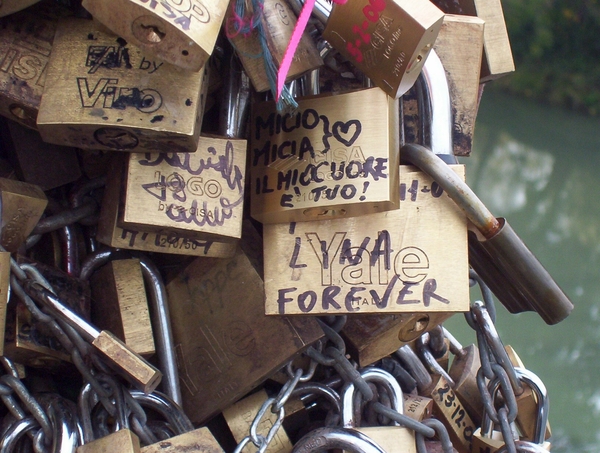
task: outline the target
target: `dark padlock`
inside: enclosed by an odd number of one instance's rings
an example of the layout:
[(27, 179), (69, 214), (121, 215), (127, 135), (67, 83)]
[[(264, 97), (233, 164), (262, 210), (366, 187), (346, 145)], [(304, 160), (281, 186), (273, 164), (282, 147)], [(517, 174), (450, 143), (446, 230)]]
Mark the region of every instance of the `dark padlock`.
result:
[(465, 212), (480, 234), (469, 231), (469, 262), (507, 309), (512, 313), (519, 313), (525, 311), (536, 311), (547, 324), (555, 324), (566, 318), (573, 309), (573, 305), (542, 265), (517, 235), (504, 218), (495, 218), (469, 187), (452, 173), (441, 159), (426, 148), (419, 145), (407, 145), (401, 148), (401, 156), (420, 168), (431, 176)]

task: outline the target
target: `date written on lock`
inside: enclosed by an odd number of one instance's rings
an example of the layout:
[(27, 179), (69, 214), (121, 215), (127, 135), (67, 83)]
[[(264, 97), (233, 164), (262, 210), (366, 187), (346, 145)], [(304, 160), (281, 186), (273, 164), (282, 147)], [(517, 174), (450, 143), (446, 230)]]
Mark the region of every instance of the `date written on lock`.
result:
[(147, 150), (171, 152), (194, 152), (198, 143), (207, 83), (206, 71), (194, 72), (186, 71), (158, 60), (89, 20), (69, 19), (59, 22), (50, 59), (44, 92), (37, 119), (38, 129), (44, 141), (86, 149), (110, 150), (136, 152)]
[[(468, 285), (468, 260), (466, 244), (466, 219), (445, 193), (440, 191), (429, 177), (409, 166), (400, 166), (400, 189), (406, 192), (400, 209), (352, 218), (290, 224), (266, 225), (264, 229), (266, 314), (309, 314), (443, 312), (467, 311), (469, 298)], [(464, 176), (464, 166), (452, 166), (458, 173)]]
[(373, 88), (334, 96), (323, 96), (300, 100), (298, 109), (292, 114), (277, 113), (274, 102), (259, 103), (253, 111), (251, 154), (251, 215), (262, 223), (275, 223), (348, 217), (394, 209), (398, 206), (397, 176), (398, 156), (398, 103), (377, 88)]

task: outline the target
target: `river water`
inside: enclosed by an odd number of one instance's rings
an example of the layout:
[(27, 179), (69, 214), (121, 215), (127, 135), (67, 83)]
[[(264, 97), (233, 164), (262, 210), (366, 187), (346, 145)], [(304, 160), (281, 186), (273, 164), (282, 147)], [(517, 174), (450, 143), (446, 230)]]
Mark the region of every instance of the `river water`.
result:
[[(553, 436), (553, 453), (600, 453), (600, 124), (599, 120), (488, 91), (483, 96), (477, 120), (472, 156), (461, 160), (467, 167), (467, 182), (495, 215), (505, 217), (574, 303), (575, 309), (567, 319), (550, 327), (535, 313), (511, 314), (497, 301), (497, 327), (504, 342), (513, 346), (527, 367), (538, 375), (546, 385), (550, 399), (550, 420)], [(443, 324), (464, 344), (474, 343), (475, 337), (462, 316), (458, 314)], [(473, 290), (472, 297), (480, 298), (479, 293)]]

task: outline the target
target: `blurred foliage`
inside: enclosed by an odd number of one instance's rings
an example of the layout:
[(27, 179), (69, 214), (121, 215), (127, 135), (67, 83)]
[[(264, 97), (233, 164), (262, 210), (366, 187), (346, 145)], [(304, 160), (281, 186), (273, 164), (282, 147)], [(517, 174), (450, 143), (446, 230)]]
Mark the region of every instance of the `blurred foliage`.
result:
[(515, 73), (497, 80), (492, 84), (516, 94), (552, 104), (570, 108), (594, 115), (600, 115), (600, 0), (502, 0), (503, 7), (516, 67)]

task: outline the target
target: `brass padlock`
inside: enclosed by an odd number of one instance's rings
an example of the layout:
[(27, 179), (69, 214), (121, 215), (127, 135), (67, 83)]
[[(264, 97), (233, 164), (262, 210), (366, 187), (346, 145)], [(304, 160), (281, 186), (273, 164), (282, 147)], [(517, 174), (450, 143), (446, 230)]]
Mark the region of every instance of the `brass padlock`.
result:
[(464, 211), (478, 233), (469, 232), (469, 261), (474, 270), (479, 274), (505, 307), (512, 313), (527, 311), (536, 311), (547, 324), (554, 324), (566, 318), (573, 309), (573, 305), (546, 270), (517, 235), (504, 218), (495, 218), (467, 185), (448, 169), (446, 164), (426, 148), (419, 145), (406, 145), (401, 148), (402, 157), (421, 168), (427, 173), (434, 176), (435, 180)]
[[(415, 433), (408, 428), (399, 426), (397, 422), (393, 422), (393, 426), (373, 426), (365, 427), (355, 426), (353, 410), (355, 388), (355, 384), (349, 384), (342, 393), (342, 422), (344, 428), (352, 428), (366, 435), (388, 452), (416, 453)], [(372, 382), (377, 383), (385, 387), (390, 398), (392, 408), (401, 414), (404, 412), (404, 406), (403, 393), (398, 383), (389, 373), (377, 368), (367, 368), (361, 372), (361, 376), (368, 382)]]
[(196, 0), (85, 0), (81, 3), (96, 19), (129, 42), (162, 60), (190, 71), (200, 71), (212, 53), (229, 3), (227, 0), (215, 0), (207, 2)]
[(14, 121), (8, 120), (2, 120), (1, 133), (6, 152), (18, 177), (22, 181), (38, 185), (44, 191), (59, 187), (78, 180), (82, 175), (75, 149), (53, 145), (43, 142), (38, 132), (28, 129)]
[(451, 14), (461, 14), (469, 16), (476, 16), (485, 21), (483, 40), (483, 54), (480, 77), (481, 83), (498, 78), (515, 70), (513, 58), (503, 12), (501, 0), (456, 0), (452, 1), (440, 0), (432, 0), (432, 2), (446, 13)]
[(354, 359), (358, 361), (359, 366), (363, 367), (373, 363), (380, 359), (393, 353), (402, 346), (411, 342), (424, 333), (429, 331), (453, 315), (453, 312), (432, 312), (430, 313), (402, 313), (390, 315), (366, 315), (358, 317), (353, 316), (349, 318), (340, 333), (344, 339), (348, 351)]
[(43, 191), (38, 186), (23, 182), (4, 178), (0, 178), (0, 245), (10, 252), (15, 252), (21, 245), (29, 235), (40, 219), (48, 203), (48, 201)]
[(433, 409), (433, 399), (423, 396), (403, 393), (404, 405), (404, 414), (415, 420), (420, 421), (432, 417)]
[(228, 258), (235, 254), (236, 244), (231, 242), (222, 242), (206, 239), (183, 237), (176, 231), (165, 229), (153, 232), (146, 231), (135, 228), (121, 228), (118, 224), (119, 207), (121, 195), (121, 184), (125, 177), (123, 156), (115, 156), (110, 168), (103, 200), (101, 210), (96, 237), (98, 241), (111, 247), (181, 255)]
[[(264, 402), (269, 398), (265, 390), (260, 390), (243, 399), (223, 410), (223, 415), (238, 445), (248, 434), (250, 427)], [(269, 453), (290, 453), (292, 449), (292, 444), (284, 429), (280, 428), (274, 436), (265, 451)], [(269, 431), (277, 421), (278, 414), (268, 410), (261, 418), (257, 428), (257, 434), (262, 435), (266, 437)], [(250, 451), (246, 448), (241, 451)]]
[[(466, 234), (466, 220), (439, 186), (423, 173), (410, 166), (400, 166), (400, 179), (399, 190), (401, 209), (352, 218), (264, 226), (265, 248), (265, 308), (267, 314), (308, 314), (379, 313), (410, 313), (451, 312), (468, 310), (468, 261), (465, 248)], [(462, 166), (454, 166), (459, 178), (464, 174)], [(449, 269), (447, 262), (455, 263)]]
[(141, 451), (140, 442), (138, 436), (128, 429), (121, 429), (113, 433), (77, 447), (76, 453), (140, 453)]
[[(248, 33), (244, 28), (239, 19), (239, 4), (244, 3), (237, 0), (231, 0), (226, 17), (226, 32), (229, 39), (236, 50), (244, 68), (256, 91), (261, 92), (271, 89), (265, 58), (270, 58), (275, 68), (279, 68), (297, 21), (296, 15), (286, 2), (281, 2), (277, 0), (267, 0), (261, 3), (261, 11), (257, 14), (249, 7), (245, 14), (254, 19), (257, 15), (263, 37), (259, 36), (258, 27), (254, 20), (251, 24), (244, 24), (247, 28), (254, 27)], [(306, 72), (320, 67), (323, 63), (316, 46), (314, 42), (308, 34), (304, 33), (299, 43), (287, 76), (287, 81), (293, 80)], [(262, 44), (263, 39), (266, 45), (266, 49)], [(265, 56), (265, 52), (269, 52), (269, 56)]]
[[(9, 299), (9, 285), (11, 268), (10, 270), (10, 252), (0, 252), (0, 332), (4, 333), (5, 331), (7, 311), (7, 307)], [(4, 348), (5, 334), (0, 335), (0, 356), (4, 356)]]
[(453, 445), (460, 453), (469, 453), (471, 450), (471, 444), (476, 427), (467, 412), (451, 387), (444, 377), (438, 376), (434, 379), (433, 388), (428, 396), (432, 398), (434, 402), (433, 416), (439, 420), (445, 425)]
[(343, 218), (389, 210), (398, 208), (397, 174), (399, 133), (398, 128), (398, 101), (390, 98), (377, 87), (333, 96), (325, 95), (298, 100), (298, 108), (292, 113), (278, 113), (274, 100), (254, 105), (251, 126), (251, 216), (263, 223), (276, 223)]
[(479, 101), (479, 80), (481, 65), (483, 45), (484, 22), (481, 18), (461, 15), (446, 14), (439, 34), (433, 47), (443, 66), (448, 80), (452, 110), (452, 129), (454, 156), (470, 156)]
[(92, 301), (92, 322), (102, 330), (109, 330), (135, 352), (144, 357), (151, 357), (155, 351), (155, 346), (152, 327), (149, 314), (148, 302), (139, 260), (135, 259), (112, 260), (95, 272), (91, 277)]
[(398, 98), (410, 89), (416, 80), (431, 50), (442, 25), (444, 13), (427, 0), (363, 0), (359, 2), (335, 3), (332, 10), (331, 5), (324, 1), (317, 2), (319, 18), (327, 24), (322, 36), (343, 56), (351, 62), (391, 97)]
[(141, 453), (181, 453), (195, 451), (200, 451), (204, 453), (223, 453), (224, 451), (219, 444), (213, 435), (207, 427), (202, 427), (158, 442), (141, 448)]
[(105, 31), (92, 21), (81, 19), (66, 19), (59, 21), (48, 69), (44, 91), (37, 120), (38, 129), (44, 141), (81, 148), (118, 151), (191, 152), (196, 151), (203, 115), (207, 83), (206, 71), (190, 72), (155, 59), (117, 36)]
[[(314, 318), (266, 317), (263, 309), (264, 289), (260, 263), (261, 241), (258, 233), (249, 231), (247, 236), (243, 237), (241, 243), (255, 248), (254, 253), (246, 253), (239, 249), (232, 259), (196, 259), (173, 279), (167, 286), (170, 313), (176, 347), (180, 379), (182, 383), (183, 407), (193, 423), (202, 423), (240, 398), (279, 369), (292, 358), (321, 337), (323, 332)], [(190, 335), (191, 330), (197, 334)]]
[[(49, 6), (49, 2), (43, 2), (34, 7), (0, 20), (0, 53), (2, 57), (0, 67), (0, 115), (4, 116), (30, 128), (36, 128), (36, 120), (45, 83), (47, 66), (53, 43), (57, 20)], [(18, 5), (25, 5), (35, 2), (15, 0), (10, 2), (4, 1), (0, 5), (0, 16), (5, 11), (13, 10)]]
[(62, 303), (55, 295), (32, 280), (28, 280), (25, 285), (25, 289), (31, 297), (47, 307), (59, 318), (73, 327), (82, 335), (83, 339), (91, 344), (106, 360), (106, 364), (134, 386), (147, 393), (152, 392), (158, 385), (162, 377), (161, 372), (129, 348), (109, 331), (101, 331), (86, 321)]
[(453, 389), (456, 394), (476, 426), (480, 426), (483, 412), (483, 402), (477, 384), (477, 372), (481, 366), (479, 351), (476, 345), (472, 344), (460, 350), (455, 356), (449, 371), (449, 376), (454, 380), (454, 385)]
[(0, 4), (0, 17), (6, 16), (12, 14), (28, 7), (40, 1), (41, 0), (3, 0)]

